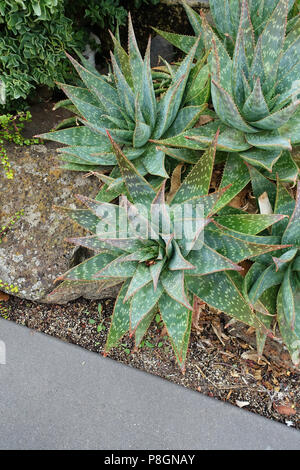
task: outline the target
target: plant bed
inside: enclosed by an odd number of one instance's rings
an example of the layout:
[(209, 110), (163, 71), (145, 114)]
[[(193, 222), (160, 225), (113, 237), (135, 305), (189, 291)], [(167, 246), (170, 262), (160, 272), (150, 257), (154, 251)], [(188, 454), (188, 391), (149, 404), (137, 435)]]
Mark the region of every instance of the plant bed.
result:
[[(59, 150), (64, 169), (84, 173), (97, 181), (99, 191), (96, 197), (74, 187), (75, 200), (65, 207), (55, 200), (55, 210), (88, 231), (82, 239), (75, 228), (73, 238), (62, 228), (67, 242), (93, 252), (93, 256), (67, 263), (69, 269), (59, 269), (55, 290), (46, 297), (53, 305), (41, 305), (8, 297), (1, 315), (18, 322), (201, 392), (299, 428), (299, 368), (300, 354), (299, 305), (300, 270), (299, 237), (300, 193), (298, 159), (293, 160), (292, 145), (299, 144), (300, 85), (296, 74), (281, 77), (294, 55), (297, 28), (294, 20), (286, 27), (290, 1), (280, 0), (260, 36), (251, 23), (248, 1), (244, 0), (232, 44), (223, 45), (222, 15), (214, 20), (220, 31), (216, 35), (204, 17), (185, 7), (196, 29), (196, 37), (170, 36), (188, 54), (181, 62), (151, 70), (150, 41), (143, 59), (137, 45), (130, 17), (128, 55), (117, 38), (113, 37), (115, 51), (111, 59), (113, 72), (103, 78), (85, 61), (83, 66), (70, 57), (84, 86), (61, 85), (69, 100), (58, 105), (77, 111), (71, 127), (37, 135), (67, 146)], [(58, 297), (74, 287), (83, 289), (76, 297), (85, 296), (90, 285), (101, 301), (98, 307), (94, 301), (78, 300), (60, 307)], [(113, 287), (124, 280), (112, 314), (114, 301), (101, 299), (99, 293), (103, 287)], [(277, 49), (281, 81), (276, 85), (271, 76)], [(276, 27), (281, 31), (282, 44), (271, 43)], [(256, 76), (265, 67), (266, 76)], [(242, 47), (244, 55), (237, 63)], [(105, 291), (104, 298), (114, 295)], [(119, 206), (116, 198), (123, 195)], [(40, 298), (22, 296), (35, 301)], [(257, 18), (251, 9), (253, 22)]]
[[(273, 356), (275, 345), (274, 341), (268, 341), (263, 358), (258, 361), (251, 333), (247, 332), (248, 328), (237, 324), (225, 329), (228, 318), (224, 315), (206, 309), (201, 315), (198, 330), (192, 330), (185, 374), (180, 371), (167, 339), (161, 336), (162, 328), (159, 319), (153, 322), (140, 348), (135, 353), (132, 340), (127, 335), (123, 338), (119, 347), (113, 349), (108, 355), (111, 359), (156, 375), (175, 383), (285, 424), (300, 429), (300, 388), (299, 371), (287, 367), (287, 363)], [(11, 296), (5, 303), (5, 318), (20, 324), (83, 347), (99, 354), (103, 352), (114, 304), (114, 299), (104, 299), (100, 301), (100, 314), (98, 308), (98, 301), (90, 301), (79, 299), (63, 306), (34, 303)]]

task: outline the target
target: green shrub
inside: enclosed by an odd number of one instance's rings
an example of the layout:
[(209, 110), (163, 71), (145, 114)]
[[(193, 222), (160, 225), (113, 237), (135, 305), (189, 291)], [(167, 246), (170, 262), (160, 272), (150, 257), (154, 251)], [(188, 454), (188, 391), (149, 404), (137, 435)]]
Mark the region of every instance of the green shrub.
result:
[(134, 0), (130, 2), (122, 0), (82, 0), (75, 2), (72, 0), (66, 0), (66, 11), (68, 12), (68, 16), (78, 23), (82, 23), (82, 19), (87, 24), (98, 27), (98, 28), (107, 30), (107, 27), (111, 29), (117, 25), (124, 25), (126, 21), (129, 8), (139, 8), (143, 6), (143, 4), (151, 4), (155, 5), (159, 3), (160, 0)]
[[(89, 28), (95, 26), (100, 29), (114, 28), (117, 24), (124, 24), (127, 16), (126, 3), (119, 0), (81, 0), (76, 2), (68, 0), (0, 0), (0, 80), (5, 84), (6, 92), (6, 105), (0, 104), (0, 109), (8, 111), (21, 109), (29, 95), (41, 84), (51, 88), (55, 87), (55, 81), (72, 80), (73, 71), (65, 57), (64, 51), (71, 51), (75, 48), (82, 51), (89, 40)], [(133, 6), (140, 7), (147, 0), (138, 0), (133, 2)], [(149, 0), (154, 4), (160, 0)]]
[(73, 33), (72, 21), (64, 15), (64, 0), (29, 0), (25, 2), (16, 0), (0, 0), (0, 78), (5, 85), (6, 91), (6, 109), (19, 109), (21, 100), (26, 100), (29, 94), (39, 85), (45, 85), (53, 88), (55, 80), (62, 80), (70, 76), (70, 68), (68, 62), (65, 58), (64, 50), (69, 50), (81, 44), (82, 35)]

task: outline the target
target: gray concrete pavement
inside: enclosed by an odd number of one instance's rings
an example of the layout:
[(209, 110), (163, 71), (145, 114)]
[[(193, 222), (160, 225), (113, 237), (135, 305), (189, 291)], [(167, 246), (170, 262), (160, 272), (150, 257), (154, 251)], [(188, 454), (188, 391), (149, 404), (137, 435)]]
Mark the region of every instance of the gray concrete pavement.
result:
[(0, 365), (0, 449), (135, 449), (165, 450), (226, 449), (300, 449), (300, 432), (281, 424), (274, 422), (155, 377), (59, 340), (4, 320), (0, 318), (0, 339), (6, 344), (6, 365)]

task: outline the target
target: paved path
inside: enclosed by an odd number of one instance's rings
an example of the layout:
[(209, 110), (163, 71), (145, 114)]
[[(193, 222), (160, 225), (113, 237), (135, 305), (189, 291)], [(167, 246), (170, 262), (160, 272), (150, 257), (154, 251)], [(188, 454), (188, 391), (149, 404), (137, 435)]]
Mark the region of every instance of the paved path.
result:
[(162, 379), (123, 365), (59, 340), (4, 320), (0, 318), (0, 339), (6, 343), (6, 365), (0, 365), (0, 449), (129, 449), (172, 450), (185, 449), (300, 449), (300, 432), (281, 424), (274, 422), (176, 385)]

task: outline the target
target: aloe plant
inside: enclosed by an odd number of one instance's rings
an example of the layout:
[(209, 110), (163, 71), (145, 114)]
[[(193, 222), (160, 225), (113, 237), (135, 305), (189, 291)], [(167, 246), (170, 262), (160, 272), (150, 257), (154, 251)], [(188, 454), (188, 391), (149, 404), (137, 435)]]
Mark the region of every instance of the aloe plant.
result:
[[(229, 54), (232, 56), (235, 44), (238, 34), (239, 24), (242, 7), (242, 0), (209, 0), (210, 11), (213, 20), (212, 25), (212, 29), (225, 46)], [(195, 36), (182, 35), (163, 31), (153, 27), (156, 32), (182, 51), (187, 53), (194, 44), (199, 36), (203, 34), (203, 30), (202, 17), (183, 0), (182, 3), (195, 34)], [(278, 4), (278, 0), (269, 0), (265, 1), (255, 0), (249, 0), (248, 5), (248, 9), (249, 15), (253, 28), (255, 39), (259, 37), (269, 18)], [(288, 8), (289, 14), (287, 26), (287, 30), (290, 31), (299, 27), (299, 4), (298, 0), (289, 0)], [(197, 53), (201, 54), (202, 50), (207, 46), (202, 38), (198, 47)]]
[(238, 30), (232, 58), (224, 45), (203, 16), (202, 21), (203, 40), (206, 48), (212, 50), (208, 58), (211, 74), (211, 89), (213, 105), (219, 120), (205, 126), (187, 131), (171, 138), (157, 141), (160, 146), (181, 147), (194, 150), (207, 147), (212, 141), (216, 128), (220, 127), (220, 136), (218, 142), (218, 150), (236, 153), (236, 158), (257, 167), (262, 174), (275, 180), (277, 173), (282, 181), (296, 181), (298, 174), (298, 168), (291, 155), (292, 145), (300, 144), (300, 62), (298, 53), (300, 45), (299, 25), (286, 34), (286, 19), (291, 2), (284, 0), (277, 1), (274, 10), (256, 41), (255, 30), (250, 20), (249, 7), (255, 3), (244, 0), (241, 4), (241, 11)]
[[(125, 154), (129, 160), (133, 161), (137, 169), (144, 176), (152, 174), (160, 184), (162, 178), (169, 177), (165, 165), (165, 154), (148, 140), (152, 138), (158, 139), (175, 135), (193, 126), (206, 107), (210, 91), (209, 70), (201, 58), (197, 63), (193, 64), (197, 43), (174, 72), (168, 86), (160, 100), (156, 99), (150, 64), (150, 40), (143, 60), (137, 44), (131, 20), (129, 16), (129, 39), (128, 54), (122, 47), (118, 39), (112, 35), (114, 46), (114, 54), (111, 54), (113, 77), (111, 81), (89, 68), (83, 67), (73, 57), (68, 56), (78, 73), (86, 88), (61, 84), (62, 89), (72, 102), (78, 113), (77, 121), (83, 125), (44, 134), (40, 138), (58, 141), (68, 146), (58, 150), (62, 156), (62, 160), (66, 162), (65, 168), (80, 171), (97, 170), (106, 173), (112, 170), (111, 174), (102, 178), (106, 184), (98, 198), (108, 201), (119, 195), (124, 187), (120, 173), (116, 165), (116, 158), (106, 134), (107, 129), (118, 144), (122, 146)], [(194, 163), (195, 159), (190, 157), (187, 163)]]
[[(283, 212), (289, 216), (289, 220), (284, 219), (271, 228), (275, 243), (281, 243), (282, 247), (279, 251), (270, 255), (263, 255), (256, 258), (255, 262), (245, 276), (243, 289), (245, 297), (253, 308), (263, 313), (268, 321), (270, 326), (274, 319), (277, 321), (282, 338), (289, 351), (295, 365), (300, 365), (300, 244), (300, 183), (298, 183), (296, 202), (282, 183), (277, 181), (277, 188), (273, 187), (269, 192), (269, 198), (272, 202), (275, 214)], [(260, 352), (262, 353), (265, 337), (259, 327), (257, 333), (260, 343)]]
[[(123, 283), (115, 305), (105, 350), (107, 353), (128, 332), (134, 335), (137, 348), (158, 309), (180, 367), (184, 369), (191, 328), (194, 296), (200, 297), (205, 302), (252, 326), (264, 328), (265, 319), (260, 313), (254, 314), (241, 293), (242, 279), (238, 272), (242, 270), (238, 263), (245, 259), (278, 249), (278, 245), (269, 243), (269, 237), (256, 235), (285, 216), (280, 215), (236, 214), (222, 212), (221, 208), (230, 199), (231, 185), (209, 194), (211, 177), (215, 159), (216, 143), (207, 150), (174, 193), (166, 191), (166, 180), (157, 192), (153, 188), (137, 170), (111, 138), (121, 174), (125, 182), (129, 199), (122, 200), (119, 206), (90, 199), (84, 196), (76, 196), (88, 209), (63, 209), (63, 211), (93, 234), (87, 237), (69, 239), (69, 242), (95, 250), (96, 255), (65, 273), (61, 278), (63, 282), (57, 289), (68, 288), (71, 282), (90, 282), (99, 283), (99, 288), (103, 287), (103, 282)], [(217, 206), (220, 214), (213, 218)]]

